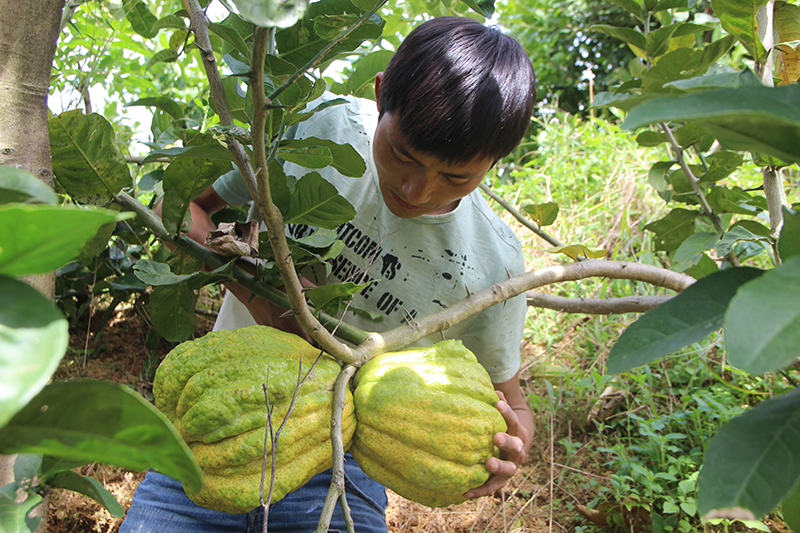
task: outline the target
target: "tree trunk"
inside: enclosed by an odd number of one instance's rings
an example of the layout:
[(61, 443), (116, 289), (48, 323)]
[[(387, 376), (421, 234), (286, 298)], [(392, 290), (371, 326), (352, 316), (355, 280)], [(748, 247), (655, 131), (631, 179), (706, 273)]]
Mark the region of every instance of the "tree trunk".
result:
[[(12, 166), (31, 172), (50, 185), (53, 181), (47, 120), (47, 101), (52, 67), (64, 4), (64, 0), (0, 0), (0, 165)], [(24, 280), (48, 297), (52, 299), (54, 294), (54, 276), (50, 275), (29, 277)], [(13, 457), (0, 456), (0, 487), (13, 480)], [(32, 512), (43, 518), (38, 531), (46, 531), (47, 499)]]

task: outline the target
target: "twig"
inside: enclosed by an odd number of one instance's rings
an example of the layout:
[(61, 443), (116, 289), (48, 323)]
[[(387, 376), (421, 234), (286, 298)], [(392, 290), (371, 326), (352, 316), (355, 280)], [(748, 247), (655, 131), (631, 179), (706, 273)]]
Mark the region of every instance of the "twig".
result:
[(670, 300), (672, 296), (663, 295), (643, 296), (633, 296), (603, 299), (581, 298), (568, 298), (555, 295), (529, 291), (526, 296), (528, 307), (540, 307), (568, 313), (578, 313), (604, 315), (627, 313), (642, 313)]
[(606, 477), (597, 475), (567, 466), (559, 463), (553, 462), (552, 464), (558, 467), (572, 471), (584, 475), (601, 479), (608, 481), (611, 481), (611, 478)]
[[(675, 157), (692, 188), (705, 215), (710, 219), (717, 232), (723, 233), (724, 229), (720, 220), (709, 204), (705, 195), (700, 186), (699, 181), (689, 167), (684, 156), (684, 150), (677, 141), (670, 127), (665, 123), (659, 123), (659, 126), (667, 137)], [(731, 248), (726, 257), (733, 266), (740, 266), (740, 261)]]
[(536, 224), (520, 212), (512, 205), (493, 191), (481, 181), (480, 186), (481, 190), (489, 196), (511, 214), (515, 219), (541, 238), (553, 246), (564, 246), (559, 240), (545, 232)]
[(346, 365), (340, 372), (334, 385), (333, 395), (331, 425), (331, 436), (333, 463), (331, 483), (324, 503), (317, 530), (318, 533), (323, 533), (327, 531), (330, 524), (337, 500), (341, 502), (343, 514), (347, 525), (348, 531), (352, 531), (352, 521), (346, 499), (344, 472), (344, 450), (342, 428), (343, 411), (345, 406), (346, 395), (350, 380), (355, 373), (356, 367), (352, 365)]

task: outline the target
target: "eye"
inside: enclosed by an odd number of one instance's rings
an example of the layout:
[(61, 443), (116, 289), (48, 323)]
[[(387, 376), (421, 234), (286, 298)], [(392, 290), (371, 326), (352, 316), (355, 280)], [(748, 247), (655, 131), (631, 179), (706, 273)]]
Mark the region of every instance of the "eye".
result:
[(401, 162), (406, 163), (410, 163), (413, 161), (401, 153), (399, 152), (393, 147), (392, 150), (394, 157)]
[(463, 178), (451, 176), (445, 176), (448, 183), (456, 187), (461, 186), (468, 184), (472, 180), (469, 178)]

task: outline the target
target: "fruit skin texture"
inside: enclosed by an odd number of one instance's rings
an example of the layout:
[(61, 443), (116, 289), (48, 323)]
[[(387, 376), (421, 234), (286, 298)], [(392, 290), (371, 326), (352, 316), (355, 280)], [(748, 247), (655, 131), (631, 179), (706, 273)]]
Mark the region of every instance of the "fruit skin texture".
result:
[[(285, 417), (300, 374), (300, 361), (302, 357), (302, 376), (306, 375), (319, 354), (319, 350), (297, 336), (264, 326), (251, 326), (235, 330), (212, 332), (199, 339), (180, 344), (168, 354), (157, 370), (153, 390), (157, 407), (171, 420), (191, 449), (203, 472), (204, 487), (199, 491), (186, 493), (197, 505), (231, 513), (245, 513), (260, 505), (260, 489), (267, 421), (267, 408), (262, 385), (267, 382), (274, 432)], [(336, 360), (324, 354), (299, 390), (293, 410), (278, 440), (275, 483), (272, 503), (306, 483), (310, 478), (332, 466), (332, 452), (330, 435), (333, 385), (340, 368)], [(346, 450), (355, 429), (352, 395), (348, 390), (342, 426)], [(266, 500), (269, 490), (272, 456), (270, 442), (264, 492)]]
[(484, 483), (490, 475), (484, 464), (490, 456), (499, 457), (499, 451), (493, 442), (493, 434), (507, 430), (506, 422), (496, 407), (498, 399), (488, 374), (472, 353), (458, 341), (443, 341), (432, 346), (384, 354), (369, 361), (358, 371), (354, 379), (357, 426), (350, 451), (364, 471), (372, 478), (406, 498), (431, 507), (442, 507), (466, 501), (462, 494)]

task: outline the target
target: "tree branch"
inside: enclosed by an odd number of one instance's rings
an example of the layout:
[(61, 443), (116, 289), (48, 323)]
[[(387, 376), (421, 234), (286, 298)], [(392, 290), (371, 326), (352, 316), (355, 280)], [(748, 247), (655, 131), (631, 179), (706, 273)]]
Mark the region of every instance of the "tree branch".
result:
[(333, 464), (331, 484), (324, 503), (318, 526), (317, 533), (327, 533), (337, 500), (341, 501), (346, 523), (350, 517), (349, 508), (346, 501), (344, 473), (344, 451), (342, 428), (343, 411), (345, 406), (346, 394), (350, 380), (356, 371), (356, 367), (352, 365), (346, 365), (340, 372), (334, 385), (333, 396), (333, 408), (331, 420), (331, 433)]
[(567, 313), (578, 313), (602, 315), (629, 313), (643, 313), (673, 298), (666, 295), (642, 296), (634, 296), (606, 299), (576, 298), (569, 298), (532, 291), (528, 291), (526, 296), (527, 306), (532, 307), (540, 307)]
[(695, 282), (694, 278), (687, 275), (673, 272), (663, 268), (635, 263), (599, 260), (586, 260), (581, 262), (548, 267), (528, 272), (474, 293), (450, 307), (434, 314), (415, 320), (382, 334), (370, 333), (365, 341), (353, 351), (358, 365), (381, 353), (398, 350), (428, 335), (444, 330), (489, 307), (538, 287), (566, 281), (575, 281), (586, 278), (599, 277), (640, 281), (679, 292)]
[(512, 205), (489, 188), (489, 187), (482, 182), (480, 184), (481, 190), (489, 196), (511, 214), (514, 218), (541, 238), (553, 246), (564, 246), (559, 240), (545, 232), (536, 224), (527, 217), (521, 213)]

